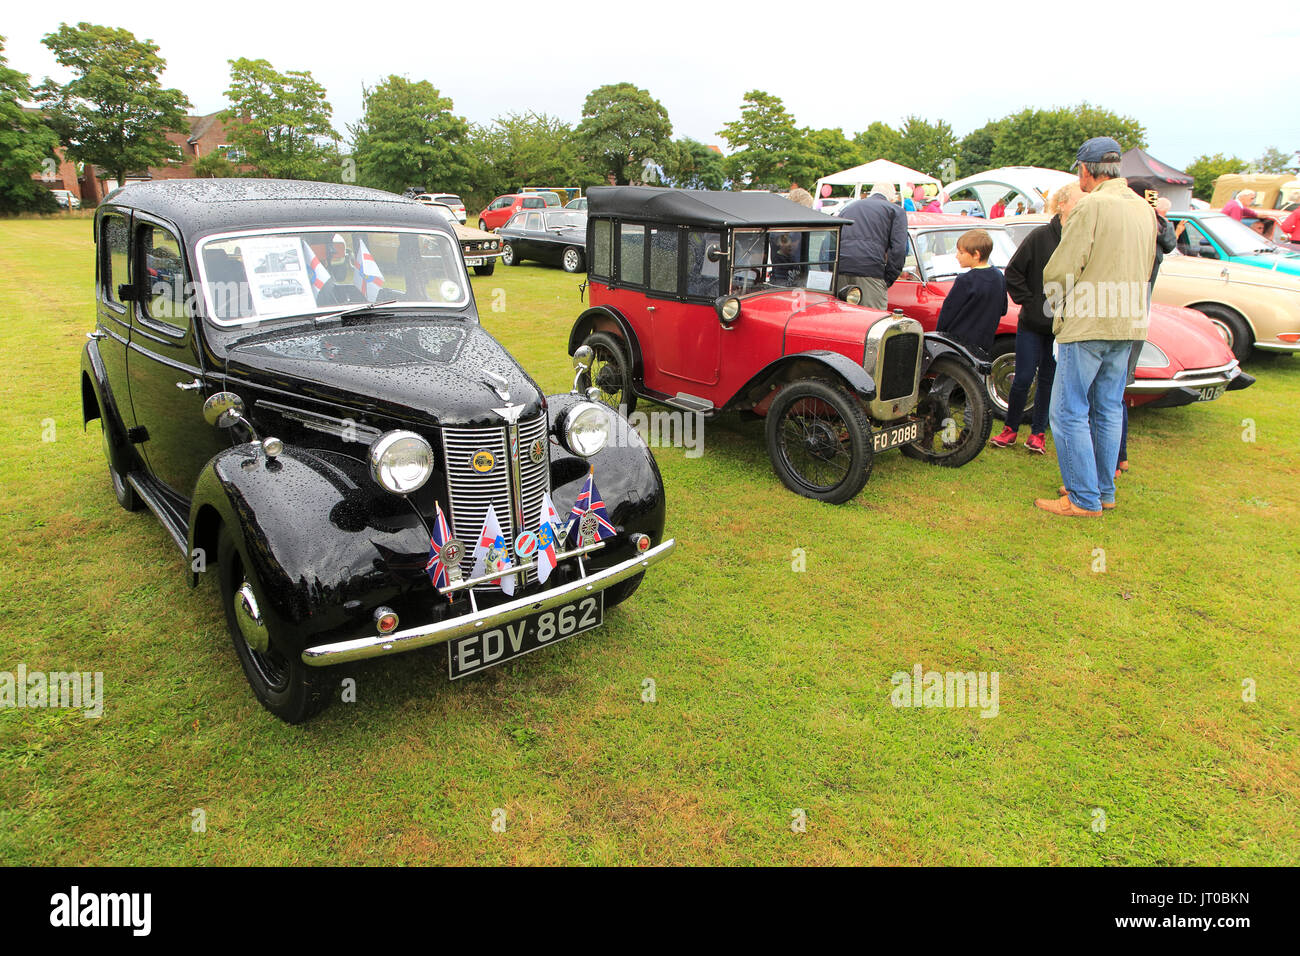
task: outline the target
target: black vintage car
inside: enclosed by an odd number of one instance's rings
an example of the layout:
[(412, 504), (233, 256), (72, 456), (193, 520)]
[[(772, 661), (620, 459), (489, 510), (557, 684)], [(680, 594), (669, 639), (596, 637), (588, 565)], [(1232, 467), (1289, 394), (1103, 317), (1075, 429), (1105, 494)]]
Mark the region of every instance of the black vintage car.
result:
[(553, 265), (559, 265), (568, 273), (584, 272), (586, 265), (586, 242), (587, 220), (584, 211), (556, 208), (541, 210), (525, 210), (517, 213), (497, 232), (503, 242), (501, 260), (507, 266), (519, 265), (523, 260), (532, 260)]
[[(213, 564), (236, 653), (259, 700), (281, 719), (297, 723), (324, 707), (338, 684), (326, 666), (447, 642), (450, 677), (463, 676), (596, 626), (607, 610), (632, 595), (646, 569), (675, 547), (663, 537), (664, 491), (654, 460), (625, 419), (577, 392), (548, 396), (481, 326), (456, 237), (421, 204), (379, 191), (330, 184), (237, 180), (174, 180), (126, 186), (110, 195), (95, 214), (97, 323), (84, 350), (80, 382), (84, 421), (99, 419), (113, 492), (127, 511), (147, 505), (183, 552), (192, 585)], [(580, 378), (591, 358), (584, 352), (574, 361)]]

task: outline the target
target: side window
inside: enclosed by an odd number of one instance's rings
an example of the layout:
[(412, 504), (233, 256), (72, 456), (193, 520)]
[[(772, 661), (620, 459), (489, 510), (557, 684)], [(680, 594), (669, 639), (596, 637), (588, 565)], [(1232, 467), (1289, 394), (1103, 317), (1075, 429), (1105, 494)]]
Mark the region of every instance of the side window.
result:
[(121, 215), (110, 214), (103, 218), (101, 226), (101, 281), (105, 300), (120, 305), (118, 297), (118, 286), (129, 282), (129, 232), (126, 219)]
[(1202, 249), (1213, 249), (1212, 245), (1199, 229), (1196, 224), (1189, 220), (1184, 220), (1185, 227), (1177, 238), (1177, 248), (1186, 255), (1195, 256), (1202, 256)]
[(919, 280), (920, 274), (915, 248), (915, 244), (910, 235), (907, 242), (907, 250), (903, 270), (904, 276), (909, 272)]
[(678, 285), (678, 230), (674, 227), (649, 229), (650, 253), (650, 288), (655, 291), (676, 294)]
[(184, 261), (179, 242), (171, 232), (159, 226), (145, 225), (139, 229), (139, 260), (147, 268), (145, 311), (147, 316), (181, 328), (188, 326), (185, 308), (185, 286)]
[(645, 281), (644, 266), (645, 244), (645, 226), (624, 224), (621, 227), (619, 265), (620, 280), (625, 284), (642, 285)]
[(494, 201), (489, 208), (492, 210), (499, 210), (505, 208), (511, 204), (509, 199), (505, 198), (499, 198)]
[(509, 219), (505, 225), (505, 228), (512, 229), (521, 229), (524, 227), (525, 215), (520, 213), (516, 213)]
[(593, 234), (592, 274), (608, 278), (612, 275), (611, 268), (611, 249), (612, 245), (611, 234), (611, 221), (603, 219), (594, 220)]
[(543, 223), (541, 213), (530, 213), (527, 217), (525, 228), (529, 231), (534, 231), (539, 232), (543, 230)]
[(529, 197), (524, 199), (522, 204), (524, 208), (532, 209), (545, 207), (545, 201), (539, 197)]
[(710, 248), (721, 249), (721, 237), (719, 233), (691, 230), (688, 237), (687, 254), (687, 295), (715, 297), (719, 294), (719, 262), (709, 260), (708, 253)]

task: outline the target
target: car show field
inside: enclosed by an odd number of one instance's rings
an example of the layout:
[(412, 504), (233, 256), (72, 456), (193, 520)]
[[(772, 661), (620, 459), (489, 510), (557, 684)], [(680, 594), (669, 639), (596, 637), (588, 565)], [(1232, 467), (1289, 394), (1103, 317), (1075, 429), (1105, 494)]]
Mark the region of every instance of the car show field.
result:
[[(9, 266), (0, 277), (0, 579), (6, 669), (102, 673), (102, 710), (0, 708), (0, 862), (25, 865), (318, 864), (1275, 864), (1293, 863), (1300, 834), (1300, 503), (1300, 359), (1257, 352), (1244, 367), (1258, 382), (1207, 403), (1131, 412), (1130, 472), (1118, 482), (1117, 510), (1091, 522), (1052, 522), (1031, 506), (1060, 482), (1050, 437), (1047, 458), (989, 447), (961, 469), (925, 467), (900, 455), (879, 455), (865, 490), (840, 507), (788, 493), (764, 454), (761, 422), (726, 414), (690, 432), (680, 414), (643, 400), (677, 551), (595, 630), (538, 654), (451, 683), (441, 647), (339, 667), (334, 704), (309, 725), (283, 725), (257, 703), (237, 661), (212, 579), (192, 590), (169, 533), (147, 512), (125, 514), (110, 489), (97, 427), (83, 431), (78, 358), (95, 321), (93, 232), (88, 218), (0, 221)], [(471, 279), (482, 323), (548, 394), (568, 392), (574, 375), (565, 344), (584, 307), (578, 276), (530, 262)], [(928, 672), (976, 672), (996, 678), (984, 706), (931, 706), (920, 693), (899, 698), (900, 684)]]

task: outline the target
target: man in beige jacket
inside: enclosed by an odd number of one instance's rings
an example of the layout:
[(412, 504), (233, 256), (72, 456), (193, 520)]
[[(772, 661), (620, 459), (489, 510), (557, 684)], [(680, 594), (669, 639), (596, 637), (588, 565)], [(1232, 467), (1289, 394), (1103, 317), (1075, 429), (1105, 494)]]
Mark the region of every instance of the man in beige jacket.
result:
[(1080, 186), (1084, 193), (1064, 225), (1060, 243), (1043, 270), (1044, 292), (1055, 307), (1054, 332), (1058, 348), (1057, 371), (1052, 386), (1050, 419), (1064, 486), (1058, 499), (1037, 499), (1036, 506), (1052, 514), (1064, 516), (1095, 516), (1115, 506), (1114, 469), (1122, 429), (1123, 399), (1132, 342), (1146, 339), (1148, 282), (1155, 254), (1156, 222), (1152, 208), (1119, 177), (1120, 146), (1112, 137), (1096, 137), (1085, 142), (1077, 152)]

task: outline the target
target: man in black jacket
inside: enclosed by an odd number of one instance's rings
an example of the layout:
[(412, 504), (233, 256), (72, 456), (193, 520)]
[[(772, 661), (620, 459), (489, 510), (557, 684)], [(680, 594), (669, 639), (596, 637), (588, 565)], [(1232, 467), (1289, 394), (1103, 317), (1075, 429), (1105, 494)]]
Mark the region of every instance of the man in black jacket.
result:
[(1053, 312), (1045, 297), (1043, 286), (1043, 268), (1059, 244), (1063, 223), (1082, 194), (1077, 184), (1071, 183), (1057, 191), (1051, 200), (1056, 213), (1051, 221), (1037, 228), (1024, 239), (1005, 268), (1007, 290), (1013, 302), (1020, 306), (1015, 344), (1015, 367), (1003, 432), (991, 440), (992, 445), (1005, 448), (1015, 445), (1029, 390), (1036, 377), (1038, 381), (1027, 448), (1032, 453), (1045, 454), (1045, 432), (1056, 363), (1053, 353)]
[(888, 289), (901, 273), (907, 250), (907, 214), (894, 202), (892, 185), (877, 185), (868, 197), (848, 203), (839, 215), (850, 223), (841, 232), (839, 262), (839, 288), (857, 285), (862, 291), (861, 306), (886, 311)]

